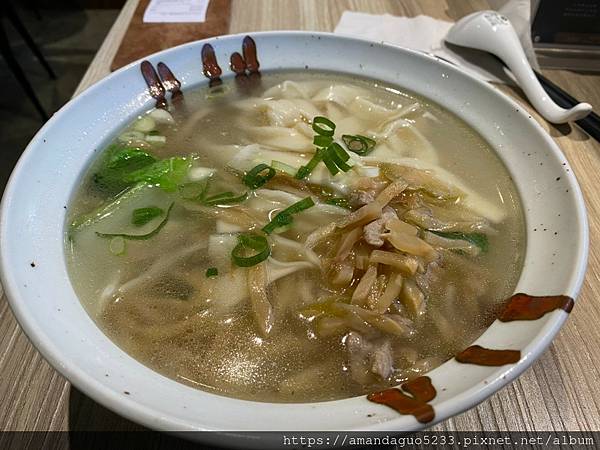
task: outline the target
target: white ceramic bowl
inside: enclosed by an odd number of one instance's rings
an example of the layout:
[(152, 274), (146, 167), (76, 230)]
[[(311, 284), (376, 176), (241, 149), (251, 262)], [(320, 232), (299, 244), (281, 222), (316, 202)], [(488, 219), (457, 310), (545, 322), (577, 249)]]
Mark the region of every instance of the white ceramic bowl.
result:
[[(415, 430), (423, 427), (414, 417), (368, 401), (364, 396), (336, 401), (306, 404), (274, 404), (243, 401), (203, 392), (161, 376), (130, 357), (109, 340), (90, 319), (77, 298), (67, 275), (63, 243), (66, 208), (86, 168), (122, 126), (155, 104), (140, 73), (138, 61), (114, 73), (64, 106), (37, 134), (21, 158), (4, 193), (0, 221), (2, 283), (18, 321), (36, 347), (50, 363), (84, 393), (120, 415), (156, 430)], [(330, 70), (374, 78), (406, 88), (431, 99), (465, 120), (491, 144), (511, 173), (520, 194), (526, 218), (527, 240), (525, 263), (516, 291), (536, 295), (564, 294), (575, 298), (582, 284), (588, 249), (588, 230), (583, 199), (572, 171), (556, 144), (526, 112), (494, 88), (433, 57), (397, 47), (326, 34), (294, 32), (253, 33), (262, 70), (293, 69)], [(432, 402), (437, 422), (474, 406), (518, 376), (544, 351), (568, 315), (560, 309), (532, 321), (496, 322), (475, 342), (485, 347), (522, 350), (520, 362), (500, 367), (469, 366), (451, 360), (429, 373), (438, 394)], [(182, 82), (184, 91), (208, 82), (202, 73), (201, 50), (203, 44), (210, 41), (226, 73), (231, 52), (240, 51), (243, 36), (235, 35), (191, 43), (158, 53), (148, 58), (153, 64), (164, 61)]]

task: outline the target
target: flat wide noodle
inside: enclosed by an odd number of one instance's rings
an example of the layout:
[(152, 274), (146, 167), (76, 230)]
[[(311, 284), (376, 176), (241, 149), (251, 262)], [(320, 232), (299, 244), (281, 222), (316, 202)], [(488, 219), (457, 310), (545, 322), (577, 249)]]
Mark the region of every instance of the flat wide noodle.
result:
[(248, 269), (248, 288), (250, 300), (255, 319), (260, 335), (265, 339), (269, 334), (273, 326), (273, 310), (267, 293), (268, 285), (267, 273), (265, 263), (261, 263)]

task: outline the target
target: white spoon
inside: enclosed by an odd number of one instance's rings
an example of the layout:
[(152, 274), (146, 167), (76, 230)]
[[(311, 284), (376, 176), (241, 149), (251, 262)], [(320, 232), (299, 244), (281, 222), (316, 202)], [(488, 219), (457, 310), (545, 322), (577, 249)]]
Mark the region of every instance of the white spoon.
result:
[(468, 15), (459, 20), (449, 31), (445, 39), (450, 44), (477, 49), (493, 54), (502, 60), (510, 70), (527, 97), (536, 110), (548, 121), (554, 123), (563, 123), (578, 120), (588, 115), (593, 107), (587, 103), (580, 103), (570, 109), (565, 109), (559, 106), (550, 98), (537, 79), (526, 57), (516, 32), (508, 19), (504, 16), (494, 11), (483, 11)]

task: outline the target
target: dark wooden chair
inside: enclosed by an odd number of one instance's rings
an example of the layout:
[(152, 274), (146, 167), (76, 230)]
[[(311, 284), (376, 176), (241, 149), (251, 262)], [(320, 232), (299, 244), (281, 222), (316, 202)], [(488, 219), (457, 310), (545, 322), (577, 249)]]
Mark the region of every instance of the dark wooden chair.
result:
[(7, 65), (14, 75), (42, 118), (48, 121), (48, 115), (38, 99), (34, 89), (29, 82), (24, 72), (14, 55), (10, 45), (4, 25), (4, 18), (8, 19), (21, 36), (27, 45), (47, 72), (51, 79), (56, 79), (56, 75), (48, 63), (23, 24), (12, 5), (8, 2), (5, 2), (0, 8), (0, 51)]

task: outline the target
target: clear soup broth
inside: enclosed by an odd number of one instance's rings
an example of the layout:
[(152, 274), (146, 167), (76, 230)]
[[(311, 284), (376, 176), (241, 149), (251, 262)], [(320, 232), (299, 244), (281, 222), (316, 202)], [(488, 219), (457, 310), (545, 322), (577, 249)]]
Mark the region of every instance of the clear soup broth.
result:
[(265, 73), (250, 86), (229, 81), (218, 87), (192, 89), (178, 104), (143, 115), (111, 142), (90, 168), (69, 208), (71, 223), (66, 241), (71, 280), (81, 301), (101, 329), (128, 354), (159, 373), (199, 389), (247, 400), (282, 402), (310, 402), (351, 397), (398, 384), (433, 369), (469, 345), (489, 326), (515, 287), (522, 266), (525, 238), (522, 210), (509, 173), (486, 142), (464, 122), (425, 98), (373, 81), (328, 73)]

